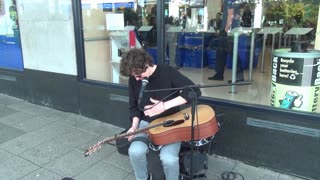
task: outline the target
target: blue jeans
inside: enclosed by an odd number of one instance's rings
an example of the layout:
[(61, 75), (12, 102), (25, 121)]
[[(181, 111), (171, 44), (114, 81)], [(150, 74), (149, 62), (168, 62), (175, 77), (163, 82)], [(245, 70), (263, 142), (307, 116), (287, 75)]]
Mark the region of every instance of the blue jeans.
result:
[[(160, 160), (161, 160), (165, 176), (167, 180), (178, 180), (179, 176), (179, 154), (181, 143), (182, 142), (175, 142), (177, 143), (168, 144), (163, 146), (160, 151)], [(146, 180), (148, 176), (147, 162), (147, 158), (146, 155), (149, 151), (149, 149), (148, 145), (141, 141), (133, 141), (130, 146), (129, 151), (128, 150), (131, 164), (134, 170), (135, 176), (137, 180)], [(139, 128), (141, 128), (149, 125), (149, 123), (145, 121), (141, 120), (139, 126)], [(133, 137), (144, 137), (148, 138), (147, 134), (145, 133), (139, 133), (141, 134), (137, 134)]]

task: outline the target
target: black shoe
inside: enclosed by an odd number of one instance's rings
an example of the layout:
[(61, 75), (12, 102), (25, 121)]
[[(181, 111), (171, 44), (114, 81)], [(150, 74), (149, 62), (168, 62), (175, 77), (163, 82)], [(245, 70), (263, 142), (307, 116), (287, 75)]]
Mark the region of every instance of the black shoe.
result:
[(214, 80), (223, 81), (224, 79), (224, 77), (222, 76), (215, 75), (211, 77), (208, 77), (209, 80)]
[[(240, 79), (236, 80), (236, 84), (238, 82), (244, 81), (244, 79)], [(232, 83), (232, 80), (228, 80), (228, 83)]]
[(152, 174), (150, 173), (148, 173), (148, 177), (147, 180), (152, 180)]

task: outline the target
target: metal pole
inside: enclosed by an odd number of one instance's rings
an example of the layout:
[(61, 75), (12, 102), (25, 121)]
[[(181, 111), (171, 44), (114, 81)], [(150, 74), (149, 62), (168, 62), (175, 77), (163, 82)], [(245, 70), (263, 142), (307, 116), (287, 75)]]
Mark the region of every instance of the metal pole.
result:
[(251, 38), (251, 45), (250, 54), (249, 69), (248, 81), (252, 81), (252, 76), (253, 64), (255, 52), (255, 29), (252, 29)]
[(164, 16), (164, 1), (162, 0), (157, 0), (157, 37), (157, 54), (158, 64), (163, 64), (165, 59), (165, 33)]
[(284, 48), (286, 48), (287, 39), (287, 35), (284, 35)]
[(275, 39), (275, 34), (272, 34), (272, 46), (270, 56), (270, 62), (272, 62), (273, 58), (274, 47)]
[(263, 34), (263, 41), (262, 56), (261, 67), (260, 72), (263, 73), (264, 71), (264, 66), (265, 52), (265, 48), (266, 44), (267, 34)]
[[(236, 32), (234, 34), (233, 54), (232, 69), (232, 83), (236, 83), (237, 66), (238, 50), (238, 42), (239, 34), (240, 33)], [(230, 93), (236, 93), (236, 86), (234, 85), (232, 85), (230, 91)]]
[(280, 30), (279, 35), (279, 42), (278, 47), (280, 50), (281, 46), (282, 34)]

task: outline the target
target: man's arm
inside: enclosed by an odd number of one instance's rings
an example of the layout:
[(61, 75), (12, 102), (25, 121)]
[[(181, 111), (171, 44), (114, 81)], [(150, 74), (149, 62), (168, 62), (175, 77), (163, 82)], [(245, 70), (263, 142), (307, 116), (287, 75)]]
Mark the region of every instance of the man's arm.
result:
[(232, 9), (228, 9), (228, 15), (226, 25), (225, 30), (227, 33), (230, 29), (232, 24), (232, 21), (234, 17), (234, 8), (230, 8)]
[[(132, 125), (127, 132), (130, 133), (128, 132), (133, 132), (138, 129), (140, 120), (139, 119), (138, 117), (133, 117), (132, 121)], [(128, 141), (131, 141), (133, 137), (133, 135), (129, 136), (128, 137)]]
[(188, 102), (187, 101), (187, 100), (180, 96), (178, 96), (170, 100), (163, 102), (165, 101), (161, 101), (157, 100), (151, 98), (150, 100), (153, 104), (145, 106), (144, 108), (146, 109), (144, 112), (146, 116), (150, 116), (150, 117), (161, 114), (163, 112), (171, 108), (182, 105)]
[(172, 99), (165, 102), (164, 103), (164, 108), (165, 110), (178, 106), (182, 105), (188, 102), (187, 101), (187, 100), (180, 96), (177, 97)]

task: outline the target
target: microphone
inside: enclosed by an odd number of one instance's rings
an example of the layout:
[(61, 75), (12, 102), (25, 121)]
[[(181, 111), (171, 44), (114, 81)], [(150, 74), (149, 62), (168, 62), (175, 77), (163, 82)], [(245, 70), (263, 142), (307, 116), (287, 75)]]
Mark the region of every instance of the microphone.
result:
[(143, 93), (147, 84), (148, 84), (148, 78), (147, 77), (142, 80), (142, 84), (140, 90), (138, 99), (138, 103), (139, 105), (143, 96)]

